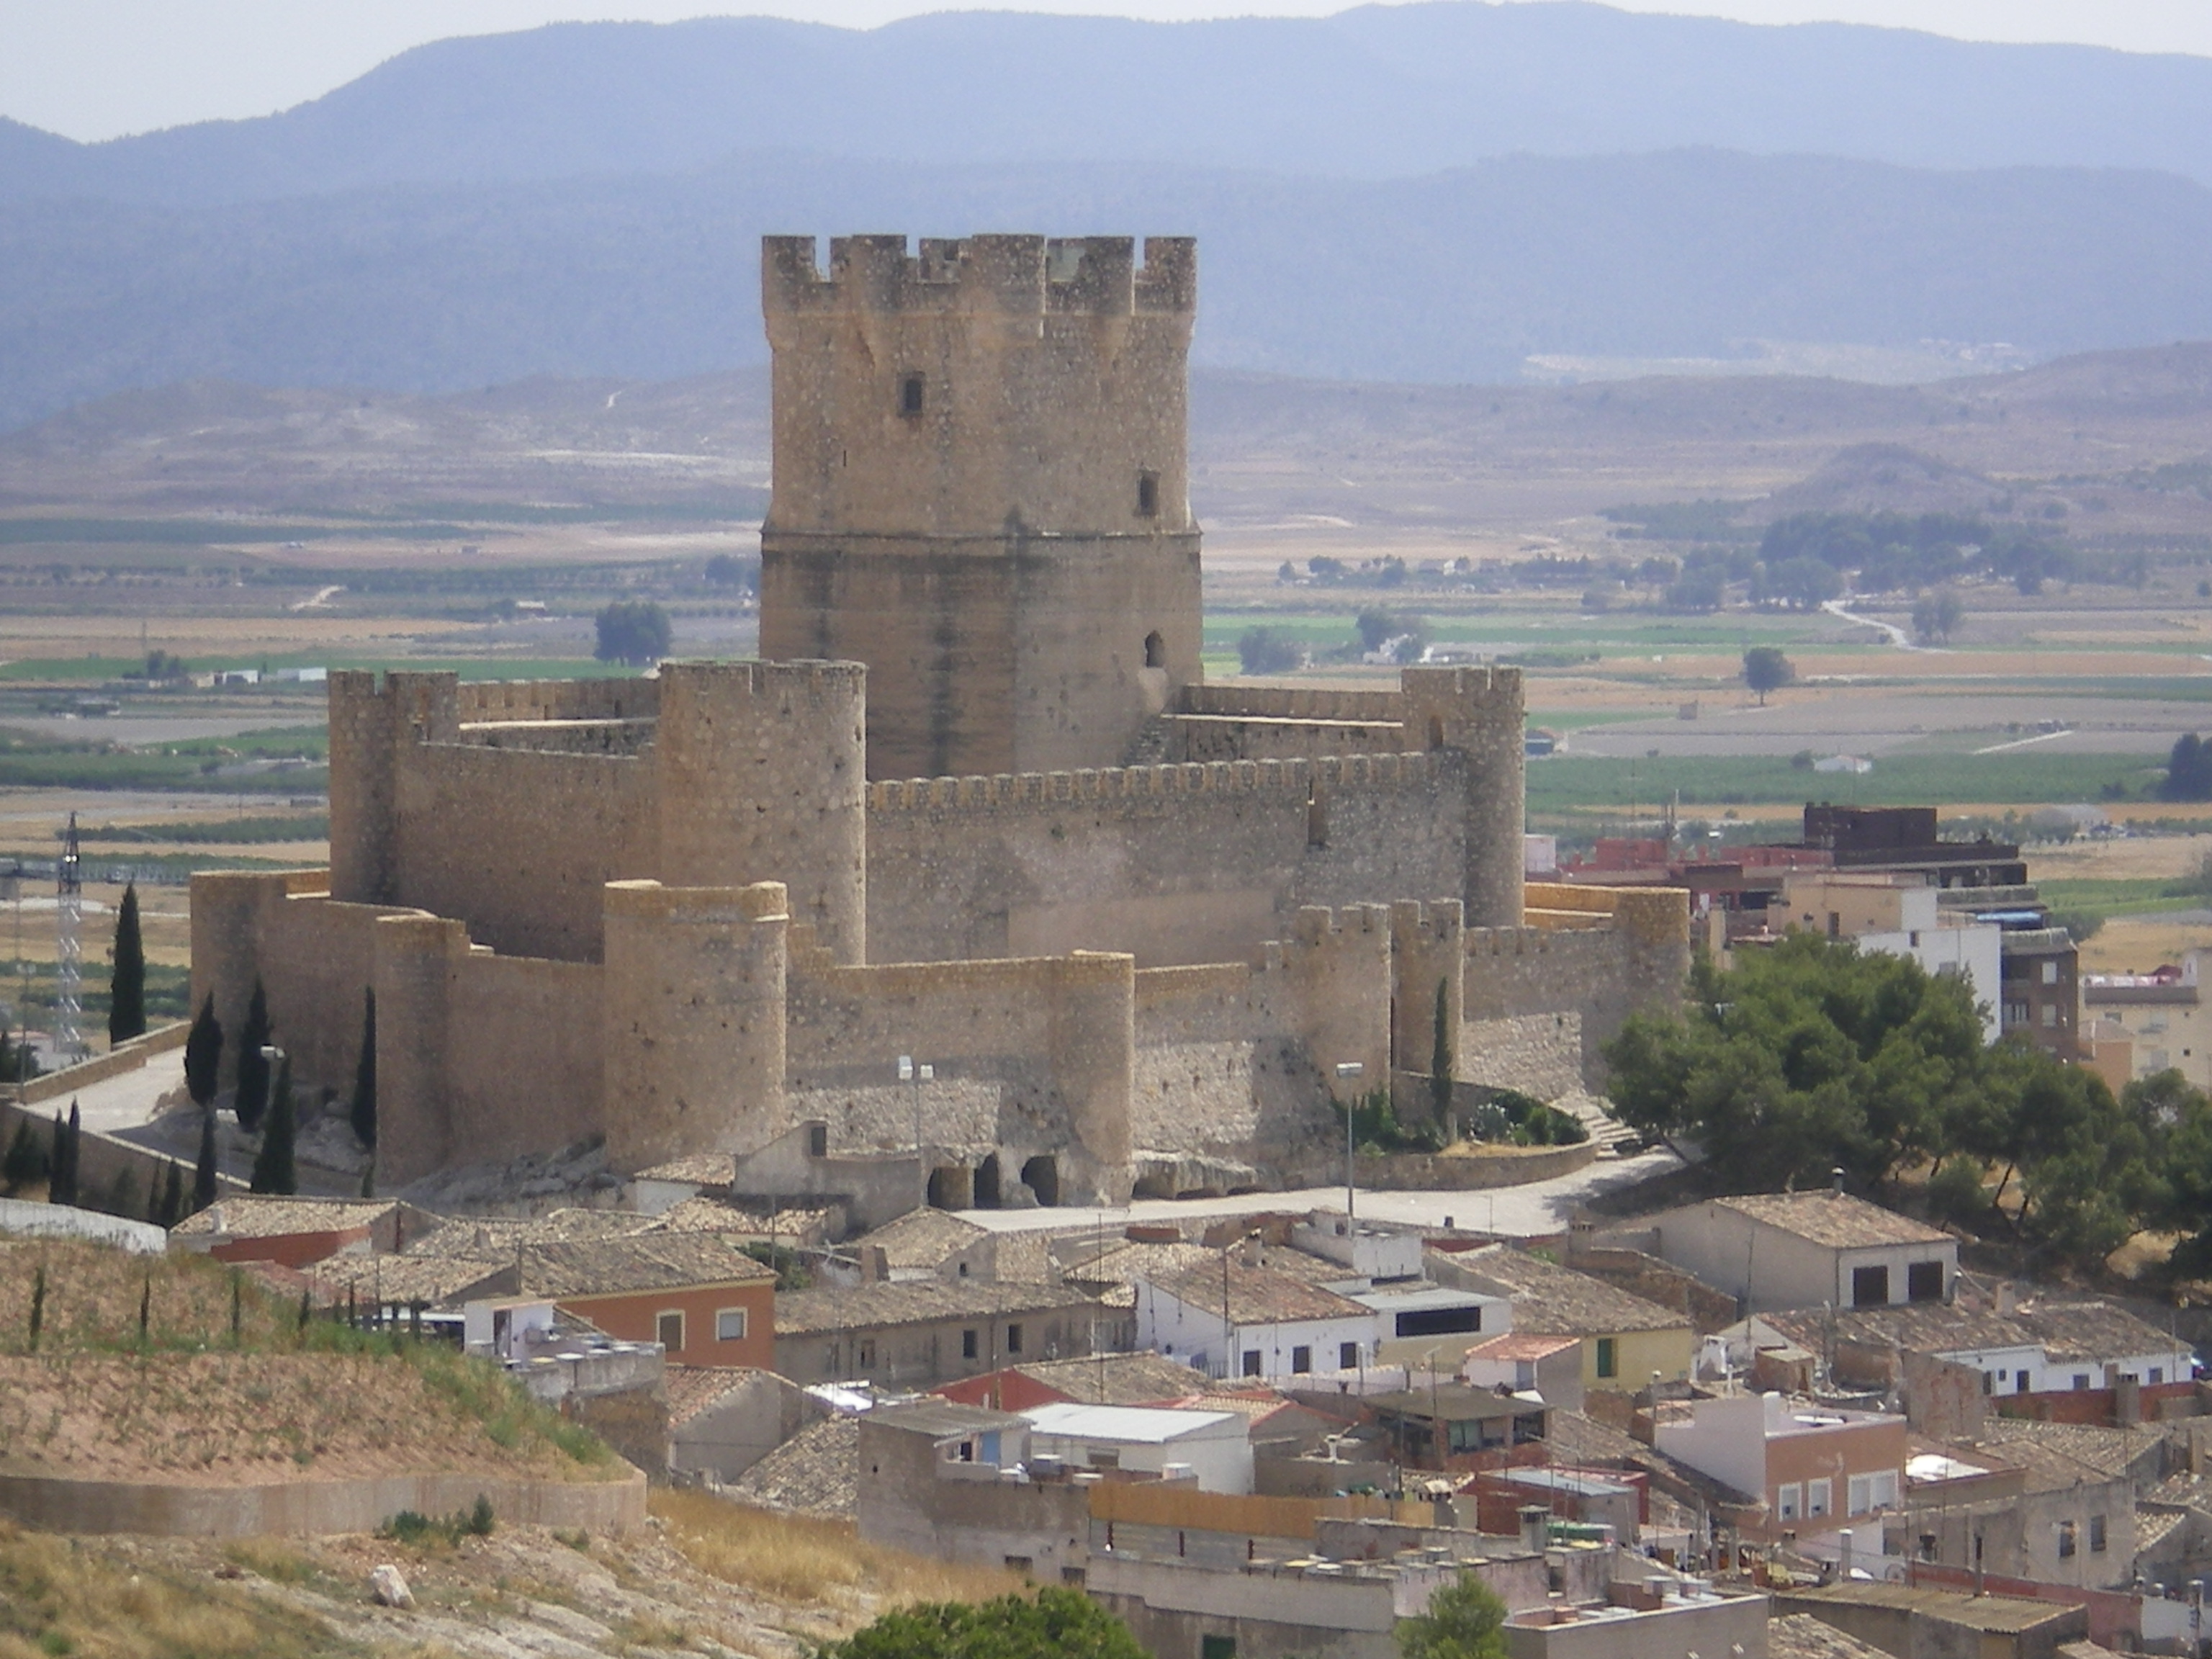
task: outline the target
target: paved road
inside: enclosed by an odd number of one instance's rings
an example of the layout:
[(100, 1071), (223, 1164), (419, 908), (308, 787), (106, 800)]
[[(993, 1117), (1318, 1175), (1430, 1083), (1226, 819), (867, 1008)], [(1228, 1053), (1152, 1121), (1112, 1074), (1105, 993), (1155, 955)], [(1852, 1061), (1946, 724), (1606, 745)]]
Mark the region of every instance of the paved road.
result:
[[(1358, 1192), (1355, 1213), (1379, 1220), (1435, 1228), (1453, 1225), (1517, 1238), (1563, 1233), (1575, 1211), (1592, 1198), (1681, 1168), (1677, 1157), (1661, 1148), (1628, 1159), (1602, 1159), (1574, 1174), (1518, 1187), (1474, 1192)], [(1208, 1200), (1139, 1201), (1121, 1208), (1098, 1210), (1065, 1206), (1024, 1210), (969, 1210), (962, 1218), (993, 1231), (1078, 1231), (1087, 1223), (1116, 1232), (1133, 1222), (1175, 1222), (1184, 1225), (1234, 1215), (1315, 1209), (1342, 1210), (1346, 1194), (1341, 1185)]]

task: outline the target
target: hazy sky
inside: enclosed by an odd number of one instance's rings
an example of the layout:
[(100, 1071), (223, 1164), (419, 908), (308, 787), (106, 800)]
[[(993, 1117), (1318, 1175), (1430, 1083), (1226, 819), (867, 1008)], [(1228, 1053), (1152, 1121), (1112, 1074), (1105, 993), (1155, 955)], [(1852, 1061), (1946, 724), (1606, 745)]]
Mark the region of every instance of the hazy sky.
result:
[[(920, 0), (778, 0), (720, 6), (686, 0), (0, 0), (0, 114), (86, 141), (204, 118), (259, 115), (316, 97), (414, 44), (449, 36), (519, 29), (562, 19), (621, 18), (661, 21), (729, 12), (766, 13), (861, 27), (926, 11), (965, 9)], [(2085, 42), (2141, 52), (2179, 52), (2212, 56), (2212, 0), (1613, 0), (1628, 9), (1723, 16), (1767, 23), (1837, 20), (1919, 28), (1977, 40)], [(1119, 14), (1172, 20), (1243, 14), (1319, 15), (1343, 9), (1351, 0), (1022, 0), (991, 9)]]

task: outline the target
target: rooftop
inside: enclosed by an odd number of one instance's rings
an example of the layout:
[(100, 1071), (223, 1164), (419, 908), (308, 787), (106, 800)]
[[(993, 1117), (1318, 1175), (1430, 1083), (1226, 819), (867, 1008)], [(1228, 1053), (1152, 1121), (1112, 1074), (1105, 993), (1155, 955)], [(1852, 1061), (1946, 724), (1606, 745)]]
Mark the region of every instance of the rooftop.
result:
[(1889, 1656), (1808, 1613), (1790, 1613), (1771, 1616), (1768, 1626), (1768, 1659), (1889, 1659)]
[(2021, 1304), (2008, 1315), (1954, 1304), (1928, 1303), (1838, 1311), (1832, 1316), (1815, 1312), (1768, 1315), (1765, 1319), (1778, 1332), (1815, 1352), (1821, 1352), (1829, 1330), (1839, 1337), (1936, 1355), (2014, 1348), (2041, 1348), (2051, 1361), (2098, 1362), (2186, 1352), (2190, 1344), (2106, 1301), (2050, 1302), (2037, 1300)]
[(910, 1212), (851, 1242), (847, 1248), (856, 1252), (877, 1247), (883, 1250), (889, 1267), (935, 1269), (948, 1258), (992, 1236), (985, 1229), (941, 1209), (921, 1208)]
[(1811, 1192), (1740, 1195), (1713, 1200), (1718, 1206), (1825, 1247), (1844, 1249), (1948, 1243), (1951, 1235), (1848, 1194), (1823, 1189)]
[(1402, 1416), (1450, 1421), (1516, 1417), (1546, 1409), (1531, 1400), (1458, 1382), (1450, 1382), (1366, 1396), (1366, 1406)]
[(1213, 1313), (1226, 1308), (1229, 1323), (1239, 1327), (1273, 1323), (1372, 1317), (1370, 1310), (1351, 1299), (1273, 1268), (1252, 1267), (1216, 1252), (1215, 1260), (1152, 1277), (1147, 1282), (1188, 1306)]
[(398, 1208), (398, 1201), (258, 1195), (227, 1196), (177, 1224), (172, 1231), (178, 1235), (252, 1238), (368, 1228)]
[(773, 1280), (773, 1271), (715, 1235), (701, 1233), (641, 1235), (608, 1238), (526, 1243), (520, 1250), (520, 1276), (524, 1293), (542, 1296), (581, 1297), (691, 1285)]
[(1037, 1434), (1141, 1444), (1164, 1444), (1181, 1439), (1210, 1437), (1226, 1427), (1243, 1428), (1244, 1419), (1235, 1412), (1136, 1407), (1065, 1402), (1030, 1408), (1022, 1413)]
[(1150, 1352), (1135, 1352), (1036, 1362), (1010, 1367), (1029, 1378), (1078, 1401), (1116, 1406), (1149, 1405), (1182, 1399), (1206, 1389), (1206, 1375), (1176, 1360)]
[(1514, 1330), (1525, 1334), (1583, 1336), (1635, 1330), (1672, 1329), (1688, 1327), (1687, 1316), (1586, 1274), (1557, 1266), (1525, 1251), (1501, 1243), (1443, 1258), (1472, 1279), (1490, 1285), (1512, 1299)]
[(1539, 1361), (1558, 1352), (1578, 1346), (1579, 1339), (1574, 1335), (1542, 1334), (1516, 1330), (1486, 1340), (1466, 1349), (1465, 1358), (1470, 1361), (1509, 1362)]
[(681, 1425), (735, 1391), (750, 1386), (757, 1378), (773, 1375), (754, 1368), (695, 1366), (671, 1363), (665, 1365), (664, 1382), (671, 1429)]
[(2079, 1615), (2072, 1605), (1912, 1587), (1884, 1582), (1856, 1582), (1819, 1588), (1792, 1589), (1778, 1597), (1778, 1606), (1819, 1602), (1844, 1607), (1857, 1606), (1895, 1608), (1985, 1632), (2015, 1635), (2054, 1620)]
[(810, 1425), (743, 1474), (724, 1490), (743, 1503), (776, 1510), (851, 1518), (856, 1510), (856, 1469), (859, 1419), (842, 1414)]
[(1027, 1427), (1023, 1417), (935, 1397), (925, 1397), (908, 1403), (880, 1407), (866, 1415), (868, 1424), (888, 1430), (927, 1436), (935, 1439), (1011, 1427)]
[(776, 1298), (775, 1323), (778, 1337), (946, 1320), (1093, 1307), (1098, 1305), (1074, 1288), (1033, 1284), (920, 1279), (865, 1285), (849, 1289), (813, 1290), (781, 1294)]
[(735, 1158), (728, 1152), (705, 1152), (692, 1154), (637, 1171), (633, 1179), (687, 1183), (727, 1188), (733, 1178)]
[(512, 1274), (513, 1263), (457, 1256), (380, 1255), (336, 1256), (313, 1265), (309, 1276), (327, 1292), (353, 1290), (357, 1297), (379, 1299), (385, 1303), (442, 1305), (465, 1299), (472, 1291), (480, 1295), (501, 1293), (508, 1287), (504, 1282), (495, 1291), (489, 1282)]
[(768, 1213), (722, 1199), (702, 1194), (685, 1199), (651, 1219), (645, 1230), (653, 1232), (707, 1232), (751, 1238), (796, 1240), (817, 1240), (827, 1231), (836, 1212), (827, 1208), (786, 1207)]

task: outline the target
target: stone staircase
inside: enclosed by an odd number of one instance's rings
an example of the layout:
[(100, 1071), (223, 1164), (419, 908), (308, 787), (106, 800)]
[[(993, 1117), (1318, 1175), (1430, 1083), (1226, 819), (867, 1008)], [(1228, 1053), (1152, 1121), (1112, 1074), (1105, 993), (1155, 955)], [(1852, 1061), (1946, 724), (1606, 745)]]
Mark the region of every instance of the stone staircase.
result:
[(1555, 1109), (1575, 1117), (1583, 1127), (1602, 1158), (1628, 1155), (1641, 1138), (1638, 1133), (1613, 1115), (1608, 1103), (1601, 1097), (1587, 1094), (1566, 1095), (1552, 1103)]

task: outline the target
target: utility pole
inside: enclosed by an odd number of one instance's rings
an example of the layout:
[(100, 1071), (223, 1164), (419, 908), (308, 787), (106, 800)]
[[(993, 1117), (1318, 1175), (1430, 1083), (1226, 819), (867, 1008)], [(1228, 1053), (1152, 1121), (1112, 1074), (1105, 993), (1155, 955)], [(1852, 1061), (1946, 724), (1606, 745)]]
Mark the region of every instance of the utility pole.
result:
[(82, 915), (81, 852), (76, 812), (70, 812), (58, 871), (57, 950), (58, 985), (53, 1038), (58, 1058), (65, 1065), (82, 1057), (85, 1048), (81, 1031)]
[[(1346, 1201), (1347, 1239), (1352, 1235), (1356, 1191), (1356, 1158), (1355, 1131), (1358, 1094), (1356, 1089), (1352, 1097), (1346, 1102)], [(1364, 1063), (1358, 1061), (1337, 1062), (1334, 1073), (1340, 1083), (1357, 1083), (1364, 1075)]]

